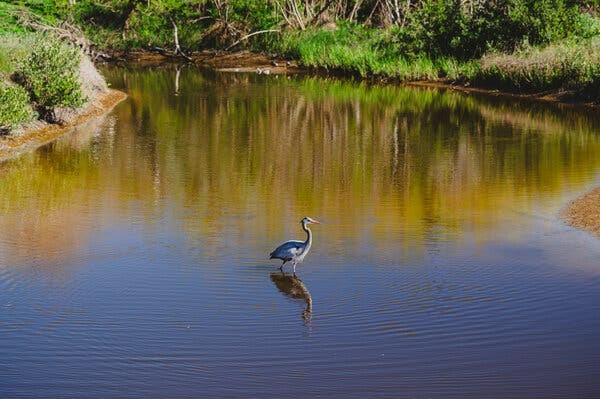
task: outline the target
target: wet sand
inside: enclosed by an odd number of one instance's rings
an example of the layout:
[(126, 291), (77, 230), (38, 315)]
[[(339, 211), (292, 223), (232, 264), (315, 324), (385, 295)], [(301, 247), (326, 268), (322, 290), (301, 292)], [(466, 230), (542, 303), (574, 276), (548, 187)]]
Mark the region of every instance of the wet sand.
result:
[(67, 123), (61, 124), (49, 124), (44, 122), (36, 121), (24, 129), (23, 133), (17, 135), (11, 136), (0, 137), (0, 162), (20, 155), (33, 150), (61, 136), (70, 132), (75, 128), (93, 118), (106, 114), (116, 105), (127, 97), (125, 93), (110, 88), (107, 92), (100, 94), (97, 99), (84, 107), (72, 118)]
[(599, 237), (600, 237), (600, 187), (569, 203), (562, 216), (567, 223), (575, 227), (589, 232)]

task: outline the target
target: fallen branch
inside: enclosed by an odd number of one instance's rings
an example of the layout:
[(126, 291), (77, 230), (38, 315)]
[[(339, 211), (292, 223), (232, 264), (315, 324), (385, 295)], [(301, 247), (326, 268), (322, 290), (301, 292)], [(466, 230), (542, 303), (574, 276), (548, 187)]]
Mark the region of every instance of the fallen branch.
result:
[(225, 51), (227, 51), (235, 46), (241, 42), (247, 39), (252, 36), (263, 33), (276, 32), (281, 32), (277, 29), (270, 29), (268, 30), (263, 30), (254, 32), (247, 35), (238, 40), (226, 48), (225, 47)]

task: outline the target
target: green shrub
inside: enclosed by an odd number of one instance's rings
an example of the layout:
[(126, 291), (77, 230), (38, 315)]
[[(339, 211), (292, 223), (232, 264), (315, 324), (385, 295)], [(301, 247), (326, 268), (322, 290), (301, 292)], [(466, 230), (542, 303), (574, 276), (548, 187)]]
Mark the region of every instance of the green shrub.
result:
[(34, 42), (32, 51), (20, 66), (15, 75), (15, 80), (27, 90), (42, 119), (52, 122), (56, 122), (55, 107), (74, 107), (82, 105), (85, 101), (81, 89), (81, 85), (78, 79), (78, 72), (80, 61), (80, 51), (55, 39), (44, 35)]
[(583, 13), (578, 16), (575, 26), (574, 35), (584, 38), (589, 38), (600, 35), (600, 18), (591, 15), (587, 13)]
[(0, 133), (5, 134), (19, 125), (33, 119), (35, 115), (29, 104), (29, 98), (28, 94), (23, 88), (0, 81)]

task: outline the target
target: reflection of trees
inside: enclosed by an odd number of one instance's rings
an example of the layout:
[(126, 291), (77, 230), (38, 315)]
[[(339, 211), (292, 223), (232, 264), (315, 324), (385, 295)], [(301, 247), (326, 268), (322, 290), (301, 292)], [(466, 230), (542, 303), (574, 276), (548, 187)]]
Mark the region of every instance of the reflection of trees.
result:
[(43, 150), (4, 165), (0, 216), (14, 221), (10, 229), (19, 230), (19, 220), (30, 220), (33, 214), (41, 225), (54, 213), (59, 227), (70, 213), (76, 219), (82, 217), (78, 211), (86, 203), (112, 212), (115, 216), (124, 215), (131, 200), (139, 201), (149, 212), (148, 224), (154, 211), (165, 204), (174, 208), (174, 215), (189, 234), (201, 234), (209, 248), (218, 244), (228, 217), (243, 214), (236, 222), (241, 232), (251, 225), (269, 239), (281, 236), (282, 223), (307, 214), (329, 216), (346, 236), (355, 234), (355, 223), (374, 217), (379, 221), (368, 233), (378, 238), (410, 228), (412, 240), (462, 229), (466, 224), (479, 230), (495, 224), (502, 209), (527, 206), (531, 199), (551, 194), (590, 178), (599, 165), (599, 122), (583, 112), (488, 98), (393, 87), (376, 87), (316, 79), (294, 81), (250, 75), (201, 74), (184, 67), (176, 80), (177, 70), (107, 70), (114, 86), (126, 88), (131, 97), (113, 111), (115, 134), (94, 136), (90, 145), (61, 140), (46, 155)]
[(94, 225), (90, 218), (95, 217), (88, 210), (115, 203), (107, 184), (102, 182), (105, 176), (99, 167), (99, 162), (110, 163), (113, 146), (115, 119), (110, 117), (99, 117), (91, 120), (60, 140), (45, 146), (34, 152), (0, 165), (0, 176), (2, 180), (0, 200), (0, 223), (1, 227), (0, 242), (11, 249), (10, 253), (2, 251), (18, 259), (22, 258), (35, 259), (47, 265), (54, 264), (60, 266), (59, 260), (69, 256), (84, 243)]

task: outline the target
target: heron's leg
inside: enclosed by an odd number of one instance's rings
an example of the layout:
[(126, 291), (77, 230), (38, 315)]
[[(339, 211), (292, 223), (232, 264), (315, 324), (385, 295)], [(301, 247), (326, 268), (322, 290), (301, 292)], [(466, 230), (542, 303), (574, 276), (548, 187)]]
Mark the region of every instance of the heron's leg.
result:
[(296, 263), (297, 262), (293, 261), (293, 273), (295, 277), (296, 274)]
[(285, 264), (287, 261), (284, 260), (280, 267), (279, 268), (282, 272), (283, 270), (283, 268)]

